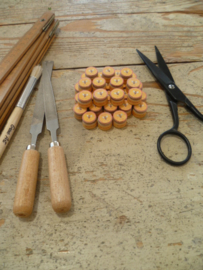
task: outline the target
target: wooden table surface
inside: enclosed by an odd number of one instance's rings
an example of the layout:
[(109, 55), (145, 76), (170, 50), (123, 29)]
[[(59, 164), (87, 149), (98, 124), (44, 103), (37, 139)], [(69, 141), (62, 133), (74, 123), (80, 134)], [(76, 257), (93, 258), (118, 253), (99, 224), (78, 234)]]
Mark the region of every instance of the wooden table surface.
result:
[[(143, 63), (136, 52), (136, 47), (156, 63), (154, 45), (158, 46), (171, 71), (178, 86), (195, 105), (203, 113), (203, 1), (152, 1), (80, 0), (76, 1), (6, 0), (0, 2), (0, 58), (2, 59), (19, 39), (45, 11), (52, 10), (60, 21), (60, 32), (44, 59), (55, 61), (52, 79), (60, 125), (59, 141), (64, 148), (68, 166), (73, 204), (69, 213), (62, 215), (55, 214), (51, 206), (48, 173), (47, 151), (50, 140), (49, 132), (45, 128), (39, 137), (37, 146), (41, 155), (35, 204), (32, 216), (27, 219), (20, 219), (14, 216), (12, 210), (18, 174), (22, 155), (31, 138), (29, 131), (37, 93), (37, 87), (33, 94), (12, 140), (1, 161), (0, 168), (0, 269), (18, 270), (31, 269), (53, 270), (57, 269), (120, 270), (141, 270), (164, 269), (199, 270), (203, 268), (203, 123), (183, 107), (179, 105), (180, 131), (186, 135), (191, 143), (193, 151), (190, 161), (182, 167), (174, 167), (167, 164), (160, 158), (156, 146), (158, 135), (172, 126), (172, 118), (164, 92)], [(144, 90), (148, 96), (148, 115), (142, 120), (130, 117), (126, 128), (120, 129), (113, 128), (107, 132), (96, 129), (88, 131), (74, 117), (72, 109), (74, 104), (74, 86), (87, 66), (96, 66), (101, 71), (105, 65), (115, 66), (118, 70), (124, 66), (130, 66), (144, 84)], [(173, 150), (178, 149), (181, 158), (185, 153), (185, 148), (178, 140), (172, 143)]]

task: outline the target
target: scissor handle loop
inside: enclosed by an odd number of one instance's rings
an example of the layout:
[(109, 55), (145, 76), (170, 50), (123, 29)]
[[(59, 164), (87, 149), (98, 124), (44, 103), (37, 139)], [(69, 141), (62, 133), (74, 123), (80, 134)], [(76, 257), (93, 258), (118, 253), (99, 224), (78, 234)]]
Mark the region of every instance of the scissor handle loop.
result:
[[(157, 148), (159, 153), (164, 160), (171, 165), (178, 166), (180, 166), (184, 164), (189, 161), (190, 157), (191, 157), (192, 151), (191, 145), (189, 141), (185, 135), (178, 131), (174, 129), (171, 129), (165, 132), (160, 135), (157, 141)], [(161, 140), (167, 135), (174, 135), (180, 137), (185, 143), (187, 147), (188, 153), (187, 157), (184, 160), (180, 161), (174, 161), (168, 158), (163, 152), (161, 148)]]

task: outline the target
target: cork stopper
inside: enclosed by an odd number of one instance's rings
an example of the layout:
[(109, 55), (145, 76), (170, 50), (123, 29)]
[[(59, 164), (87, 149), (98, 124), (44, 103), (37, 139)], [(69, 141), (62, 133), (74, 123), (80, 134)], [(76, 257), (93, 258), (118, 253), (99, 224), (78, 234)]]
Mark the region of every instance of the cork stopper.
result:
[(96, 77), (98, 76), (98, 70), (94, 67), (88, 67), (85, 72), (86, 77), (90, 78), (92, 80)]
[(93, 96), (93, 101), (96, 106), (103, 106), (107, 104), (108, 102), (108, 94), (106, 90), (102, 88), (100, 89), (98, 89), (94, 91)]
[(123, 90), (119, 88), (117, 88), (113, 89), (110, 93), (110, 97), (114, 100), (119, 101), (117, 100), (122, 100), (124, 97), (124, 91)]
[(142, 91), (138, 88), (131, 88), (128, 93), (128, 97), (129, 95), (130, 99), (135, 100), (140, 100), (142, 96)]
[(118, 128), (122, 128), (126, 125), (127, 121), (127, 116), (126, 112), (119, 110), (115, 112), (114, 111), (113, 118), (113, 125)]
[(123, 84), (124, 82), (123, 78), (115, 76), (111, 78), (110, 83), (110, 88), (111, 90), (115, 88), (123, 88)]
[(74, 115), (77, 120), (82, 120), (82, 116), (87, 110), (88, 109), (84, 109), (79, 106), (79, 104), (75, 104), (74, 108), (73, 106)]
[(129, 117), (131, 114), (132, 109), (132, 105), (128, 103), (127, 99), (126, 101), (125, 99), (123, 104), (119, 106), (119, 109), (125, 112), (126, 112), (127, 116)]
[(87, 78), (81, 78), (78, 83), (79, 85), (79, 89), (80, 91), (85, 90), (91, 91), (92, 87), (92, 84), (91, 79), (86, 77)]
[(89, 112), (84, 113), (82, 117), (83, 126), (87, 129), (92, 129), (96, 127), (97, 125), (97, 117), (95, 113), (91, 111), (87, 111)]
[(105, 88), (106, 84), (106, 80), (104, 78), (100, 77), (95, 77), (97, 78), (94, 78), (92, 83), (94, 91), (96, 89)]
[(106, 79), (106, 82), (109, 82), (110, 81), (110, 77), (111, 78), (115, 75), (115, 71), (113, 67), (108, 66), (104, 68), (102, 72), (102, 76)]
[(89, 108), (89, 110), (95, 113), (98, 118), (99, 115), (102, 111), (102, 107), (100, 105), (100, 107), (95, 105), (94, 102)]
[(104, 112), (100, 114), (98, 118), (98, 127), (102, 130), (107, 130), (111, 129), (112, 125), (112, 116), (111, 114), (107, 112)]
[(127, 79), (130, 79), (128, 78), (132, 77), (133, 72), (130, 68), (126, 67), (122, 69), (121, 68), (121, 72), (120, 76), (124, 79), (124, 83), (126, 83)]
[(137, 78), (137, 76), (134, 72), (132, 75), (132, 78)]
[(147, 104), (146, 103), (142, 101), (140, 104), (134, 106), (133, 109), (135, 111), (139, 113), (143, 113), (147, 111)]
[(126, 87), (127, 89), (128, 90), (132, 88), (140, 88), (141, 83), (140, 80), (139, 80), (136, 78), (129, 78), (127, 81)]
[(104, 107), (104, 111), (112, 114), (117, 110), (117, 106), (114, 106), (109, 100), (108, 102)]
[(81, 106), (79, 107), (86, 108), (87, 108), (91, 106), (92, 104), (92, 93), (87, 90), (82, 90), (84, 91), (80, 91), (78, 94), (78, 104)]

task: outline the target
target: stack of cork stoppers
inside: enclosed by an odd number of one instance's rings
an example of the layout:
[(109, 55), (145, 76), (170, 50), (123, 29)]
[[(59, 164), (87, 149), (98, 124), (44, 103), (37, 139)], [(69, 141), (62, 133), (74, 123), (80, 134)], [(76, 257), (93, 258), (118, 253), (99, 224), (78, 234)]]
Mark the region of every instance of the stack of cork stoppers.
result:
[(87, 129), (92, 129), (98, 126), (102, 130), (107, 130), (111, 129), (112, 125), (118, 128), (122, 128), (126, 125), (128, 117), (132, 114), (137, 118), (141, 118), (145, 117), (147, 109), (146, 99), (147, 97), (146, 93), (142, 91), (143, 85), (136, 75), (131, 69), (126, 67), (120, 70), (116, 70), (112, 67), (106, 66), (101, 73), (94, 67), (88, 67), (77, 84), (75, 84), (75, 106), (73, 107), (75, 118), (83, 122), (83, 126)]

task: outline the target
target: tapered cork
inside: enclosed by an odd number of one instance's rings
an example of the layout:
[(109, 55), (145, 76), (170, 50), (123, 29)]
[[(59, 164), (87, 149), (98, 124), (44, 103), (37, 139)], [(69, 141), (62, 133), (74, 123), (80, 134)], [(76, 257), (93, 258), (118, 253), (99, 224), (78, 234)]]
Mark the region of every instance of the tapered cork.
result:
[(130, 78), (127, 80), (126, 87), (127, 91), (129, 91), (129, 89), (134, 88), (140, 88), (141, 83), (140, 80), (139, 80), (136, 78)]
[(114, 106), (109, 100), (108, 102), (104, 107), (104, 111), (112, 114), (117, 110), (117, 106)]
[(132, 78), (133, 72), (130, 68), (127, 67), (122, 69), (121, 68), (120, 75), (124, 80), (124, 84), (126, 84), (127, 81), (131, 76)]
[(115, 112), (114, 111), (113, 118), (113, 125), (117, 128), (124, 128), (122, 127), (126, 126), (127, 120), (127, 114), (123, 111), (119, 110)]
[(113, 88), (118, 88), (122, 89), (123, 88), (123, 84), (124, 82), (123, 78), (115, 76), (111, 78), (110, 82), (109, 86), (110, 84), (110, 90), (115, 89)]
[(111, 114), (107, 112), (104, 112), (100, 114), (98, 118), (98, 127), (102, 130), (106, 131), (110, 129), (111, 129), (112, 125), (112, 116)]
[(85, 108), (81, 108), (79, 104), (76, 104), (73, 108), (75, 118), (80, 121), (82, 120), (82, 115), (88, 110)]
[(119, 105), (119, 109), (125, 112), (126, 112), (127, 116), (129, 117), (131, 115), (132, 109), (132, 105), (127, 102), (129, 101), (125, 100), (123, 104), (120, 106)]
[(123, 90), (118, 88), (113, 89), (110, 93), (110, 102), (115, 106), (119, 106), (123, 104), (124, 100), (125, 94)]
[(86, 78), (81, 78), (78, 83), (79, 87), (79, 89), (80, 91), (85, 90), (91, 91), (92, 89), (92, 82), (90, 78), (84, 77)]
[(93, 96), (93, 103), (97, 106), (105, 106), (108, 102), (108, 94), (106, 90), (102, 88), (100, 89), (98, 89), (94, 91)]
[(98, 76), (98, 72), (97, 68), (93, 67), (88, 67), (85, 72), (86, 77), (90, 78), (92, 80), (96, 77)]
[(86, 112), (85, 114), (83, 114), (82, 118), (83, 126), (87, 129), (94, 129), (97, 125), (97, 117), (95, 113), (91, 111)]
[(105, 79), (108, 84), (110, 80), (115, 74), (115, 69), (112, 67), (108, 66), (104, 68), (102, 72), (102, 77), (105, 78)]
[(84, 91), (80, 91), (78, 94), (78, 104), (79, 104), (81, 108), (87, 108), (91, 106), (92, 104), (92, 94), (91, 92), (87, 90), (82, 90)]
[(137, 105), (141, 103), (142, 93), (142, 91), (138, 88), (131, 88), (128, 93), (128, 95), (127, 100), (129, 104), (133, 105)]
[(94, 78), (92, 83), (93, 89), (94, 90), (102, 88), (105, 88), (106, 86), (106, 80), (104, 78), (100, 77), (95, 77), (97, 78)]
[(133, 108), (133, 111), (132, 112), (134, 116), (138, 118), (142, 118), (145, 117), (147, 109), (147, 105), (146, 103), (142, 101), (139, 105), (135, 105)]

